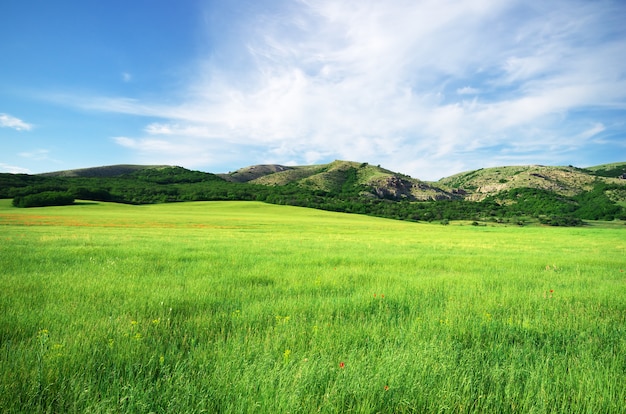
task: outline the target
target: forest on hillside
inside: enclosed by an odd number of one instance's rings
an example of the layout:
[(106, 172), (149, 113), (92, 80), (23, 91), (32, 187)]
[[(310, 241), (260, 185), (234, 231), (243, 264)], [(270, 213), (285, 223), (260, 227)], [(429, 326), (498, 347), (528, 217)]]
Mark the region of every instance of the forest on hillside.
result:
[(341, 179), (328, 191), (310, 189), (294, 183), (283, 185), (264, 185), (226, 181), (214, 174), (188, 170), (180, 167), (169, 167), (156, 169), (145, 169), (113, 177), (68, 177), (14, 174), (0, 174), (0, 198), (12, 199), (15, 207), (29, 207), (72, 204), (76, 199), (134, 204), (226, 200), (259, 201), (275, 204), (292, 205), (332, 211), (369, 215), (402, 220), (419, 221), (438, 221), (444, 224), (451, 220), (490, 221), (523, 225), (530, 219), (546, 224), (561, 226), (583, 225), (583, 220), (626, 220), (626, 209), (606, 196), (612, 191), (624, 191), (624, 187), (598, 181), (592, 191), (586, 191), (574, 196), (563, 196), (547, 190), (527, 188), (512, 189), (489, 196), (481, 201), (468, 201), (460, 198), (456, 199), (432, 201), (414, 201), (378, 196), (368, 187), (358, 183), (356, 179), (356, 169), (346, 169)]

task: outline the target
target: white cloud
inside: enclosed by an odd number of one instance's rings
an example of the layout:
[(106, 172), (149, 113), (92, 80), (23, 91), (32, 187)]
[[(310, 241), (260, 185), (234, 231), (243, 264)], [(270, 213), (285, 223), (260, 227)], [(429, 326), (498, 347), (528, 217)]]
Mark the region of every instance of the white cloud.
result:
[(579, 136), (580, 139), (587, 140), (606, 130), (606, 127), (601, 123), (597, 123), (592, 127), (580, 133)]
[(199, 144), (196, 140), (192, 138), (184, 137), (173, 140), (146, 138), (114, 137), (112, 141), (121, 146), (132, 150), (137, 153), (139, 162), (150, 164), (160, 164), (184, 166), (191, 168), (209, 164), (215, 164), (232, 159), (237, 159), (237, 154), (232, 154), (220, 145), (216, 146)]
[(5, 113), (0, 113), (0, 127), (5, 127), (14, 129), (18, 131), (27, 131), (32, 130), (33, 126), (17, 118), (12, 116)]
[(128, 148), (135, 149), (136, 147), (136, 140), (131, 138), (125, 137), (113, 137), (113, 141), (119, 145)]
[(526, 2), (520, 0), (410, 1), (301, 0), (286, 3), (282, 13), (246, 16), (236, 25), (238, 38), (216, 45), (172, 105), (124, 98), (70, 99), (74, 104), (89, 109), (156, 117), (161, 121), (148, 123), (139, 137), (114, 139), (117, 143), (144, 156), (193, 160), (194, 165), (211, 165), (215, 152), (231, 154), (222, 158), (254, 162), (313, 163), (339, 158), (376, 163), (426, 179), (485, 164), (486, 154), (492, 160), (518, 160), (528, 164), (544, 156), (550, 147), (554, 164), (604, 130), (588, 125), (613, 125), (597, 117), (601, 109), (625, 110), (626, 104), (626, 43), (622, 21), (626, 10), (618, 1), (594, 5), (584, 1)]
[(19, 156), (33, 160), (40, 161), (44, 160), (48, 160), (49, 158), (50, 151), (46, 149), (35, 149), (35, 150), (27, 152), (22, 152), (18, 154)]
[(0, 163), (0, 172), (6, 173), (17, 174), (31, 174), (31, 172), (29, 169), (17, 166), (15, 166), (3, 163)]
[(469, 86), (464, 86), (466, 87), (459, 88), (456, 90), (457, 94), (462, 95), (475, 95), (480, 93), (480, 90)]

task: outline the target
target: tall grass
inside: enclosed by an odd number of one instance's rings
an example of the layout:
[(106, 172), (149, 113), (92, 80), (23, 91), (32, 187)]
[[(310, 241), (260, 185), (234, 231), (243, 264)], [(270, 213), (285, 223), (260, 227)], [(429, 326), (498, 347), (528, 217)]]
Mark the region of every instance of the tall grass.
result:
[(484, 227), (427, 225), (256, 203), (195, 203), (137, 206), (98, 204), (27, 210), (11, 209), (7, 201), (0, 201), (0, 412), (305, 412), (524, 412), (622, 412), (626, 402), (626, 241), (624, 230)]

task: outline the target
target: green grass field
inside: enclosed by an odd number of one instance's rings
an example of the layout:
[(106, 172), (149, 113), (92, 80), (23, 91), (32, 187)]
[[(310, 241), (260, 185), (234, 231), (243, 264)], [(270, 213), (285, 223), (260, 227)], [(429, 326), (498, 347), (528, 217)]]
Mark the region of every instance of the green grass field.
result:
[(75, 206), (23, 209), (10, 208), (10, 200), (1, 200), (0, 211), (0, 412), (101, 413), (266, 413), (308, 412), (399, 413), (508, 413), (623, 413), (626, 405), (626, 233), (625, 229), (459, 226), (429, 225), (249, 202), (210, 202), (133, 206), (86, 202)]

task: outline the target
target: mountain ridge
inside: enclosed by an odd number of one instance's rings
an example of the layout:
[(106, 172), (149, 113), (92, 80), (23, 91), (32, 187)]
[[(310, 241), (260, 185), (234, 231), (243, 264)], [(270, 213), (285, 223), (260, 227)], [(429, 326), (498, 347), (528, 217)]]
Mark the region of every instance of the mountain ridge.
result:
[(147, 169), (160, 169), (172, 167), (168, 165), (150, 165), (128, 164), (117, 164), (113, 165), (64, 170), (37, 174), (34, 175), (48, 177), (113, 177)]
[[(516, 188), (528, 188), (549, 191), (562, 196), (574, 196), (585, 191), (590, 191), (598, 180), (610, 184), (626, 184), (626, 161), (581, 168), (570, 166), (518, 165), (482, 168), (459, 173), (433, 181), (425, 181), (364, 162), (336, 160), (330, 163), (296, 166), (289, 166), (277, 164), (261, 164), (244, 167), (229, 173), (207, 173), (233, 183), (244, 183), (271, 186), (283, 186), (291, 184), (313, 191), (338, 192), (345, 186), (348, 174), (353, 174), (351, 185), (362, 186), (361, 196), (411, 201), (445, 200), (462, 199), (473, 201), (480, 201), (490, 196)], [(115, 177), (147, 170), (158, 170), (175, 167), (164, 165), (143, 165), (120, 164), (36, 174), (45, 177)], [(623, 201), (621, 196), (617, 201)]]
[(12, 198), (15, 207), (33, 207), (72, 202), (76, 199), (136, 204), (224, 200), (257, 201), (415, 221), (470, 220), (474, 222), (514, 223), (520, 225), (535, 223), (554, 225), (582, 225), (584, 220), (626, 220), (626, 162), (601, 165), (587, 168), (536, 165), (491, 167), (459, 173), (433, 182), (424, 181), (368, 163), (337, 160), (330, 163), (305, 166), (287, 166), (275, 164), (263, 164), (247, 167), (225, 174), (216, 174), (163, 165), (114, 165), (33, 175), (0, 173), (0, 198)]

